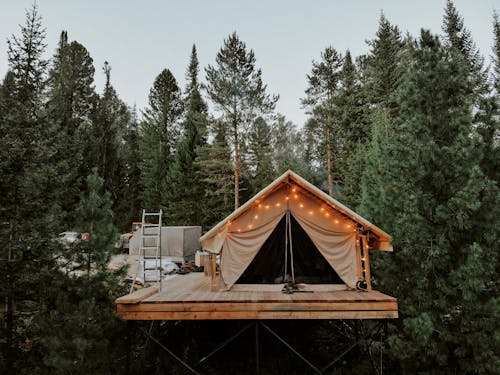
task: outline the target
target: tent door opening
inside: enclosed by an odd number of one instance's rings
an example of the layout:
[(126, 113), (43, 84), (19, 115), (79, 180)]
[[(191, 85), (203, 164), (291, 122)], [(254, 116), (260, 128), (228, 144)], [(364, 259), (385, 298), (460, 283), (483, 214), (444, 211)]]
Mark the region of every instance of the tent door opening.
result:
[(287, 211), (255, 257), (236, 283), (241, 284), (280, 284), (286, 282), (287, 278), (294, 279), (295, 283), (318, 284), (345, 284), (326, 260), (291, 213)]

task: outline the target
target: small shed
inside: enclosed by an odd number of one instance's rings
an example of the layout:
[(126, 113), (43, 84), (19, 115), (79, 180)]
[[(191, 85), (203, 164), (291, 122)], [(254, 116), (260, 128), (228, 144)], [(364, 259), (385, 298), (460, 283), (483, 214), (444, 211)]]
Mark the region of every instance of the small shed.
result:
[[(194, 259), (194, 255), (200, 248), (199, 240), (201, 235), (201, 226), (162, 226), (161, 231), (161, 252), (163, 257), (169, 257), (173, 261), (177, 263), (181, 263)], [(139, 255), (140, 237), (140, 229), (138, 229), (130, 240), (129, 247), (129, 255)], [(145, 246), (153, 246), (156, 244), (153, 238), (145, 238)], [(145, 228), (145, 234), (154, 234), (157, 229), (155, 228)], [(145, 256), (154, 256), (154, 250), (146, 250)]]

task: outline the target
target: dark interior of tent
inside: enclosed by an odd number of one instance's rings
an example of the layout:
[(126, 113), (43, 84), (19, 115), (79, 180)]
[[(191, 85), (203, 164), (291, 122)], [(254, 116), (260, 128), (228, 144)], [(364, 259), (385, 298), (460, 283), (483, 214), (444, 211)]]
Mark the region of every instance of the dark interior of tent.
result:
[[(285, 282), (285, 274), (291, 276), (291, 263), (290, 240), (287, 247), (286, 236), (287, 224), (285, 215), (281, 220), (255, 257), (251, 263), (237, 281), (240, 284), (273, 284)], [(292, 215), (290, 215), (294, 273), (296, 283), (317, 284), (345, 284), (320, 252), (306, 233)], [(287, 269), (285, 273), (285, 247), (287, 248)]]

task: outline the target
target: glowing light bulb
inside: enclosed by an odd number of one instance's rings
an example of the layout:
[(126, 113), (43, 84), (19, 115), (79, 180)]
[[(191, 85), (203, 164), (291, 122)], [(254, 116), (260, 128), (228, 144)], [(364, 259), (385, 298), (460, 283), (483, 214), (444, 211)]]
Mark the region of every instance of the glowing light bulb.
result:
[(312, 211), (313, 210), (309, 211), (309, 215), (313, 215), (315, 213)]
[(253, 224), (249, 224), (248, 227), (250, 229), (254, 228), (253, 227)]
[(266, 205), (265, 207), (266, 209), (270, 209), (270, 205)]
[(292, 190), (292, 192), (296, 192), (296, 188), (294, 187)]
[(258, 204), (258, 208), (262, 208), (262, 204)]
[(236, 230), (239, 232), (241, 232), (241, 229)]
[(320, 212), (323, 212), (325, 210), (322, 206), (320, 209)]
[(258, 214), (257, 216), (256, 214), (254, 217), (255, 220), (259, 218)]
[(300, 208), (303, 208), (304, 206), (301, 202), (299, 205)]
[(286, 200), (288, 201), (290, 198), (289, 196), (286, 196), (285, 199)]
[(325, 215), (326, 217), (330, 217), (330, 213), (327, 212)]
[(296, 194), (294, 194), (294, 198), (297, 199), (298, 199), (298, 195)]
[(282, 205), (280, 203), (276, 203), (275, 205), (276, 207), (280, 207)]

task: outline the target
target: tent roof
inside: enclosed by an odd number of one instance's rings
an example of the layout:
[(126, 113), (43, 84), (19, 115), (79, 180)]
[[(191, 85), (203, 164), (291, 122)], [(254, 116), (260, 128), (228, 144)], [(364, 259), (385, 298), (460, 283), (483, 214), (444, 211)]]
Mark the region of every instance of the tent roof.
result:
[(234, 220), (242, 214), (256, 202), (261, 200), (280, 187), (285, 183), (291, 183), (296, 185), (333, 208), (345, 216), (354, 221), (362, 226), (364, 230), (369, 230), (377, 236), (381, 242), (388, 243), (385, 247), (379, 250), (392, 251), (392, 237), (384, 231), (376, 226), (353, 211), (335, 199), (313, 185), (289, 169), (273, 182), (262, 190), (219, 223), (201, 237), (200, 241), (210, 238), (222, 230), (227, 223)]

